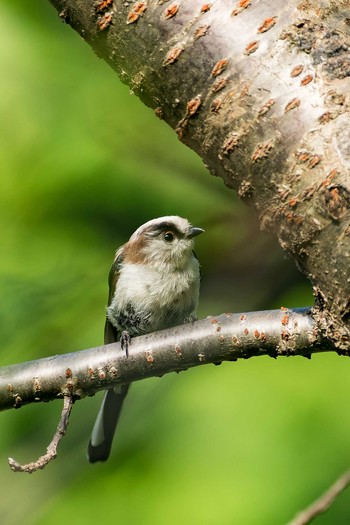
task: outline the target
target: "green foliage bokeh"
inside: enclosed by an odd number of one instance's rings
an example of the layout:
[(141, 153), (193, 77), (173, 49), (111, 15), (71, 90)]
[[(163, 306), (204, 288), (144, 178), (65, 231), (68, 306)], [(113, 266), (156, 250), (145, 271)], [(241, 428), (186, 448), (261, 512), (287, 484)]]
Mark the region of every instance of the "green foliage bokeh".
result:
[[(108, 271), (115, 251), (139, 225), (153, 217), (170, 214), (184, 215), (207, 232), (197, 240), (196, 250), (204, 270), (199, 317), (223, 312), (311, 305), (311, 287), (284, 256), (274, 240), (259, 231), (254, 215), (220, 181), (210, 176), (196, 155), (180, 143), (172, 130), (154, 116), (68, 26), (62, 24), (48, 2), (14, 1), (0, 4), (2, 27), (0, 38), (0, 149), (1, 181), (0, 204), (1, 253), (0, 262), (0, 336), (2, 365), (95, 346), (102, 342)], [(316, 497), (348, 466), (350, 425), (348, 405), (350, 372), (348, 360), (334, 355), (318, 355), (310, 361), (301, 358), (279, 359), (262, 358), (215, 367), (209, 366), (132, 385), (110, 461), (93, 467), (86, 462), (85, 450), (101, 396), (82, 401), (74, 407), (67, 436), (60, 445), (58, 458), (44, 470), (30, 476), (11, 473), (6, 464), (7, 455), (28, 463), (44, 452), (57, 423), (61, 406), (56, 402), (2, 413), (0, 440), (0, 516), (4, 525), (59, 525), (68, 519), (77, 525), (98, 522), (127, 524), (220, 524), (265, 525), (286, 523), (295, 513)], [(350, 517), (349, 496), (345, 493), (318, 524), (348, 524)]]

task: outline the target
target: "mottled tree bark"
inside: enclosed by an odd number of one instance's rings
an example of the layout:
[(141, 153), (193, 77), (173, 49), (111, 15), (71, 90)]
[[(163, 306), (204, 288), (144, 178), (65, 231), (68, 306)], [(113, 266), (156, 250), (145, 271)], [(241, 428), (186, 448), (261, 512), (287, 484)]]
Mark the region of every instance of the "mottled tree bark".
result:
[(223, 314), (159, 332), (133, 338), (128, 359), (121, 349), (119, 342), (78, 352), (58, 355), (24, 363), (0, 367), (0, 410), (20, 407), (29, 403), (47, 401), (69, 396), (76, 400), (114, 386), (163, 375), (174, 371), (179, 372), (192, 367), (211, 363), (219, 364), (223, 361), (234, 361), (264, 355), (273, 357), (298, 355), (310, 358), (313, 353), (334, 350), (318, 331), (309, 309), (300, 309), (290, 310), (283, 308), (275, 311), (252, 312), (244, 314)]
[(281, 245), (313, 284), (316, 298), (315, 319), (340, 352), (347, 352), (349, 347), (350, 305), (350, 52), (350, 9), (348, 0), (270, 0), (266, 2), (255, 0), (218, 0), (208, 3), (197, 0), (145, 0), (136, 2), (116, 0), (50, 0), (62, 17), (89, 43), (97, 54), (108, 62), (135, 93), (176, 131), (180, 139), (199, 154), (212, 173), (223, 178), (226, 185), (236, 190), (241, 198), (257, 210), (262, 228), (275, 232)]

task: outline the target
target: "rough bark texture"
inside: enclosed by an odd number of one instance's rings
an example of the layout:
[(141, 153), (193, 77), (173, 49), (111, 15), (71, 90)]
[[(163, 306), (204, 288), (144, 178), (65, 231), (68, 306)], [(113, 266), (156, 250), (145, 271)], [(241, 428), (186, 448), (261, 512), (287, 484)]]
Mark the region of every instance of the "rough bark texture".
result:
[(324, 331), (342, 353), (348, 351), (350, 316), (350, 60), (350, 9), (348, 0), (285, 0), (258, 1), (252, 0), (203, 2), (198, 0), (182, 1), (151, 0), (135, 2), (116, 0), (51, 0), (63, 19), (79, 32), (99, 56), (106, 60), (140, 98), (175, 129), (180, 139), (199, 154), (212, 173), (219, 176), (258, 212), (262, 227), (276, 233), (281, 245), (313, 283), (316, 297), (315, 315)]

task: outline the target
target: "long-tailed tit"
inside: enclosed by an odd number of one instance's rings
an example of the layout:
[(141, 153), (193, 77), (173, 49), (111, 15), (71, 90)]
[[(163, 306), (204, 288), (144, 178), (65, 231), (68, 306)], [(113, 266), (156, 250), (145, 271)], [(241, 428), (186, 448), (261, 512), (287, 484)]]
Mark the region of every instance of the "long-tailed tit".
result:
[[(117, 250), (109, 276), (109, 297), (105, 327), (105, 344), (120, 340), (127, 353), (130, 337), (164, 329), (184, 323), (188, 319), (194, 318), (198, 301), (200, 281), (200, 265), (193, 251), (194, 238), (205, 230), (194, 227), (185, 219), (177, 216), (165, 216), (150, 221), (139, 227), (132, 235), (127, 243)], [(105, 392), (104, 398), (93, 429), (88, 449), (88, 458), (90, 462), (105, 461), (109, 456), (116, 427), (124, 400), (130, 385), (122, 385)]]

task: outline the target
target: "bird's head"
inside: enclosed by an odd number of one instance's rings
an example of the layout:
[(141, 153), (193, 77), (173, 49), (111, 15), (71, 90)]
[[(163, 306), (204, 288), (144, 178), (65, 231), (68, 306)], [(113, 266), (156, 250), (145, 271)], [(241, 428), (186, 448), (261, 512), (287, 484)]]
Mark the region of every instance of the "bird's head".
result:
[(159, 269), (169, 267), (174, 270), (180, 270), (186, 267), (189, 263), (193, 256), (192, 254), (195, 237), (205, 230), (192, 226), (187, 219), (182, 218), (178, 216), (166, 216), (151, 220), (139, 227), (132, 235), (124, 248), (126, 259), (130, 262), (141, 264), (146, 264)]

